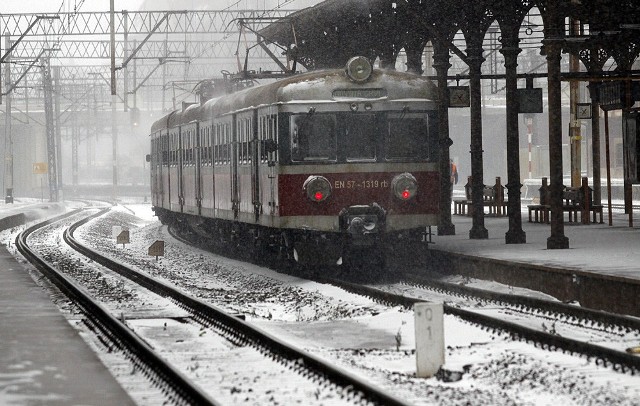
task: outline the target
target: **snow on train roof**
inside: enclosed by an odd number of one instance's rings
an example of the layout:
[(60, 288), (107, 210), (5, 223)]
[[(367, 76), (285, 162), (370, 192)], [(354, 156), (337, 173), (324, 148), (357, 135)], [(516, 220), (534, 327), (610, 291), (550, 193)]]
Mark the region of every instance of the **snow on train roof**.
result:
[[(437, 101), (437, 88), (431, 80), (425, 77), (409, 73), (386, 70), (375, 69), (367, 82), (357, 83), (350, 80), (343, 69), (327, 70), (315, 71), (297, 75), (275, 82), (245, 89), (241, 91), (209, 100), (202, 106), (198, 104), (189, 106), (183, 111), (177, 110), (155, 122), (152, 127), (152, 133), (163, 128), (168, 128), (198, 120), (220, 116), (275, 104), (338, 102), (344, 102), (356, 100), (425, 101)], [(338, 89), (346, 91), (368, 89), (384, 89), (384, 97), (365, 98), (359, 97), (336, 97), (333, 92)]]

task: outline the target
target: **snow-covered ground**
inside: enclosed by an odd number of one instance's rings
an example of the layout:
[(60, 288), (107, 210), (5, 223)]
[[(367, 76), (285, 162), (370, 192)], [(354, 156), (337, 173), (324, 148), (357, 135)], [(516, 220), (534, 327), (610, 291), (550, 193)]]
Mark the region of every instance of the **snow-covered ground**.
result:
[[(541, 349), (480, 328), (446, 314), (444, 320), (446, 353), (445, 370), (452, 372), (448, 377), (421, 379), (415, 376), (415, 344), (413, 311), (385, 306), (334, 287), (278, 273), (266, 268), (194, 249), (172, 239), (152, 214), (149, 204), (114, 208), (112, 213), (80, 229), (76, 236), (156, 276), (161, 277), (198, 297), (247, 316), (247, 320), (270, 332), (384, 387), (388, 391), (416, 405), (449, 404), (546, 405), (562, 403), (568, 405), (637, 404), (640, 397), (640, 378), (615, 372), (584, 358)], [(605, 234), (601, 244), (628, 246), (640, 234), (637, 229), (625, 229), (621, 226), (611, 230), (601, 226), (571, 226), (564, 229), (576, 231), (577, 236), (567, 233), (573, 244), (571, 250), (545, 250), (549, 225), (525, 225), (529, 243), (522, 245), (505, 245), (503, 228), (508, 219), (485, 219), (491, 235), (489, 240), (468, 240), (469, 218), (455, 218), (458, 236), (435, 237), (435, 248), (482, 255), (501, 255), (505, 259), (529, 261), (542, 255), (546, 264), (580, 265), (586, 253), (598, 264), (598, 257), (589, 238), (581, 239), (585, 229)], [(110, 238), (112, 225), (129, 227), (132, 243), (123, 248)], [(157, 239), (165, 240), (166, 255), (157, 261), (147, 255), (147, 248)], [(482, 287), (484, 282), (476, 282), (476, 286)]]

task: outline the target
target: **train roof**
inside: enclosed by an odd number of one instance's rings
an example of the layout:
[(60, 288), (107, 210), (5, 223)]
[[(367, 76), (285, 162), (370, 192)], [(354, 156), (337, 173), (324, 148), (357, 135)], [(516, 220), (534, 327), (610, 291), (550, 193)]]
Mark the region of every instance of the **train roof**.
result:
[(169, 128), (198, 120), (208, 119), (258, 107), (271, 105), (328, 101), (335, 102), (347, 102), (355, 98), (346, 97), (336, 98), (334, 93), (336, 89), (349, 91), (365, 89), (385, 89), (385, 100), (421, 100), (436, 101), (437, 93), (435, 84), (426, 77), (408, 73), (388, 70), (374, 69), (369, 79), (362, 82), (355, 82), (349, 79), (344, 69), (330, 69), (303, 73), (271, 83), (245, 89), (241, 91), (209, 100), (203, 105), (192, 105), (183, 110), (177, 110), (156, 121), (151, 128), (152, 133), (164, 128)]

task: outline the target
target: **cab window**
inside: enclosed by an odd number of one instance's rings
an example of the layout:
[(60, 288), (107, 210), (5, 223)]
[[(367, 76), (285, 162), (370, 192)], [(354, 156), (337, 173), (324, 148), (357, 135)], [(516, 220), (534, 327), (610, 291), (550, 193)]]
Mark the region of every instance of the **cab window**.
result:
[(336, 161), (336, 136), (337, 122), (335, 114), (305, 114), (292, 115), (290, 124), (291, 132), (291, 149), (293, 161)]

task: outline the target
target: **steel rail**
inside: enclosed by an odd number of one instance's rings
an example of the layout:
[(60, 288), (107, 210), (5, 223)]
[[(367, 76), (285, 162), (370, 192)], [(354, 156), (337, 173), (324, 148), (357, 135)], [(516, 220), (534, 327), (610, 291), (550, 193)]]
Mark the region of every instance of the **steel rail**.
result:
[(425, 286), (432, 289), (450, 293), (461, 296), (477, 298), (483, 300), (497, 303), (501, 303), (533, 309), (537, 309), (542, 312), (564, 315), (575, 320), (581, 320), (595, 322), (611, 328), (623, 328), (640, 332), (640, 319), (604, 311), (581, 307), (560, 302), (547, 300), (514, 294), (507, 294), (440, 281), (414, 274), (404, 274), (403, 276), (408, 283)]
[[(610, 362), (614, 371), (629, 372), (633, 375), (640, 373), (640, 357), (597, 345), (575, 340), (557, 335), (534, 329), (501, 319), (458, 308), (444, 303), (444, 313), (457, 316), (472, 323), (481, 324), (490, 328), (508, 333), (514, 339), (533, 343), (543, 349), (556, 350), (584, 355), (588, 358), (596, 358), (596, 363), (607, 366)], [(385, 303), (400, 305), (410, 308), (417, 303), (425, 302), (425, 300), (409, 297), (388, 292), (375, 288), (332, 278), (316, 277), (319, 282), (332, 284), (354, 293), (368, 296)]]
[[(640, 373), (640, 357), (634, 355), (593, 344), (579, 341), (527, 327), (501, 319), (458, 308), (444, 303), (444, 312), (461, 318), (467, 321), (509, 334), (513, 339), (530, 342), (541, 348), (579, 354), (591, 358), (595, 358), (597, 364), (607, 365), (610, 363), (615, 371), (628, 372), (633, 375)], [(425, 300), (399, 295), (379, 289), (339, 279), (321, 276), (310, 272), (306, 272), (301, 268), (297, 268), (297, 272), (284, 271), (285, 273), (307, 278), (316, 282), (330, 284), (356, 294), (368, 296), (382, 303), (393, 305), (398, 305), (411, 309), (416, 303), (425, 302)], [(575, 310), (575, 317), (579, 319), (590, 317), (596, 322), (611, 326), (615, 326), (636, 330), (640, 322), (632, 318), (600, 311), (574, 307), (558, 303), (554, 308), (553, 302), (542, 304), (531, 298), (525, 298), (521, 305), (530, 307), (540, 303), (542, 312), (561, 312), (568, 309)], [(195, 246), (195, 243), (179, 236), (179, 239)], [(203, 248), (212, 250), (209, 246)]]
[(96, 262), (162, 296), (170, 298), (177, 302), (183, 308), (194, 314), (194, 318), (204, 324), (214, 326), (232, 336), (239, 342), (247, 342), (259, 349), (266, 355), (276, 356), (281, 360), (291, 362), (294, 368), (307, 370), (321, 379), (325, 379), (342, 388), (349, 393), (374, 404), (381, 405), (407, 405), (410, 404), (389, 394), (379, 388), (348, 372), (332, 365), (318, 357), (301, 350), (222, 310), (210, 304), (179, 291), (171, 286), (130, 268), (126, 265), (118, 261), (81, 244), (73, 236), (74, 230), (105, 213), (99, 212), (74, 224), (64, 232), (63, 238), (70, 246), (79, 252), (91, 258)]
[[(16, 246), (20, 253), (41, 272), (71, 300), (78, 306), (89, 320), (119, 348), (128, 353), (134, 363), (153, 381), (160, 386), (159, 381), (163, 383), (163, 391), (167, 388), (174, 394), (168, 396), (172, 401), (194, 405), (220, 405), (191, 382), (182, 374), (157, 355), (151, 347), (133, 333), (126, 325), (110, 314), (108, 310), (89, 296), (81, 286), (58, 271), (28, 245), (27, 240), (30, 234), (43, 227), (79, 213), (83, 209), (79, 209), (31, 226), (16, 237)], [(102, 214), (110, 209), (104, 209), (97, 213)]]

